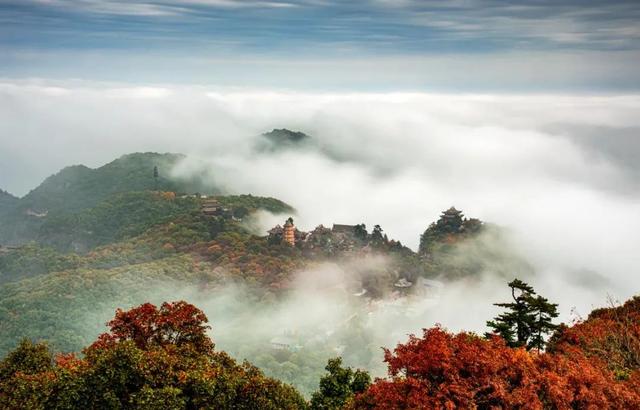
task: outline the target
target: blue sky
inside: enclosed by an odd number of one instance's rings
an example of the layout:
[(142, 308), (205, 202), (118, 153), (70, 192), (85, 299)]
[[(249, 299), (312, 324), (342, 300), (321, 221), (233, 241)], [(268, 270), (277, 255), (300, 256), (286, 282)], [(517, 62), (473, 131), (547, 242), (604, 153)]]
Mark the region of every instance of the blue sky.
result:
[(640, 3), (636, 1), (546, 1), (518, 2), (487, 0), (446, 1), (410, 0), (271, 0), (166, 0), (162, 1), (74, 0), (0, 0), (0, 76), (12, 78), (30, 77), (139, 82), (217, 83), (221, 85), (308, 88), (421, 89), (572, 90), (637, 90), (640, 86), (639, 76), (632, 67), (640, 61)]

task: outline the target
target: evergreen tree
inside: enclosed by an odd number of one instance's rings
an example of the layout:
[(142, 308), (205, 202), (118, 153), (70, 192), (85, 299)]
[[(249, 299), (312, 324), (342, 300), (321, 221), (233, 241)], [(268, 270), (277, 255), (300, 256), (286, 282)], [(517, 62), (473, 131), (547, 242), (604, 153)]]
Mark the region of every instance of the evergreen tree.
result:
[(528, 346), (530, 348), (535, 348), (541, 350), (545, 347), (546, 342), (544, 338), (544, 335), (554, 332), (558, 327), (558, 325), (552, 323), (553, 319), (558, 317), (557, 304), (549, 303), (548, 299), (541, 296), (530, 299), (530, 304), (536, 315), (534, 322), (533, 332), (529, 341)]
[(372, 231), (372, 240), (377, 243), (379, 243), (383, 241), (384, 240), (383, 235), (383, 231), (380, 225), (375, 225)]
[(361, 224), (355, 225), (354, 230), (354, 235), (358, 238), (362, 240), (366, 240), (368, 233), (366, 227), (367, 226), (363, 223)]
[(493, 333), (501, 336), (510, 347), (521, 347), (543, 349), (545, 344), (544, 336), (550, 333), (557, 327), (550, 321), (558, 316), (556, 304), (549, 303), (547, 299), (537, 295), (533, 288), (518, 278), (507, 284), (511, 289), (513, 302), (497, 303), (493, 305), (505, 308), (507, 311), (501, 314), (493, 320), (487, 322), (487, 326), (493, 329)]
[(357, 394), (365, 391), (369, 386), (371, 382), (371, 378), (366, 371), (359, 370), (353, 371), (350, 367), (342, 368), (342, 358), (338, 357), (333, 359), (329, 359), (326, 368), (328, 374), (322, 377), (319, 384), (319, 391), (313, 393), (310, 403), (311, 410), (335, 410), (344, 408), (346, 403)]

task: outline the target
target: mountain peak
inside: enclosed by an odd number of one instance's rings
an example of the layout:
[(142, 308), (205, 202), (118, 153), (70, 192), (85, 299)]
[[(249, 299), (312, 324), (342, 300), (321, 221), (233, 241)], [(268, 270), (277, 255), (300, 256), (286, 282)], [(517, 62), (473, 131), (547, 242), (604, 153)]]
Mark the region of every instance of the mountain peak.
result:
[(274, 143), (289, 143), (296, 144), (302, 142), (311, 138), (310, 136), (300, 131), (294, 131), (284, 128), (280, 129), (274, 129), (270, 131), (263, 134), (262, 135)]
[(7, 191), (0, 189), (0, 199), (5, 199), (9, 200), (13, 199), (17, 200), (18, 198)]

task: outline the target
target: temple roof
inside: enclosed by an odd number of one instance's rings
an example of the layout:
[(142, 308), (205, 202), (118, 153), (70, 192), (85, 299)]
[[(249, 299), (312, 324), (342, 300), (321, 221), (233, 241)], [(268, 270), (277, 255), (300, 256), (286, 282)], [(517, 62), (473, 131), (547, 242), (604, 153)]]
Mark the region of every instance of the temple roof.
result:
[(445, 211), (442, 212), (442, 217), (447, 218), (452, 218), (462, 216), (462, 211), (458, 210), (454, 207), (453, 206), (451, 207)]
[(337, 224), (333, 224), (333, 226), (332, 231), (337, 232), (348, 232), (350, 233), (354, 232), (355, 226), (356, 225)]

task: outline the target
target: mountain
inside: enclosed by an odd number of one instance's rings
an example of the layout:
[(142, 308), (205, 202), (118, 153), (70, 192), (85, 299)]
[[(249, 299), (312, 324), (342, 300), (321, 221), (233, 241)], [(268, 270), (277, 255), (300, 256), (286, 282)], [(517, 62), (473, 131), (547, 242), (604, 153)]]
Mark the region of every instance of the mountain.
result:
[[(210, 316), (226, 325), (217, 335), (217, 342), (235, 357), (250, 359), (269, 375), (294, 385), (307, 397), (314, 391), (327, 359), (339, 353), (347, 363), (371, 369), (381, 367), (379, 347), (384, 343), (383, 335), (373, 329), (372, 320), (406, 323), (420, 317), (445, 285), (456, 280), (479, 281), (488, 274), (508, 278), (515, 272), (525, 277), (533, 271), (527, 261), (510, 248), (508, 239), (500, 228), (462, 215), (461, 211), (450, 209), (424, 231), (421, 251), (415, 252), (387, 235), (378, 224), (368, 231), (364, 224), (319, 226), (305, 233), (294, 227), (295, 209), (278, 199), (246, 195), (215, 195), (197, 178), (182, 180), (169, 177), (172, 166), (185, 157), (177, 154), (138, 153), (127, 155), (96, 169), (80, 166), (69, 167), (50, 177), (21, 200), (6, 194), (0, 197), (10, 210), (0, 222), (0, 243), (15, 245), (0, 247), (0, 358), (25, 338), (47, 341), (55, 352), (77, 352), (97, 337), (116, 308), (182, 298), (202, 303)], [(334, 320), (319, 320), (307, 306), (293, 308), (295, 315), (284, 314), (292, 300), (310, 301), (327, 296), (336, 312)], [(269, 229), (263, 225), (265, 212), (282, 217), (282, 224)], [(309, 279), (311, 290), (301, 286), (301, 276)], [(299, 314), (304, 320), (291, 323)]]
[(8, 192), (1, 189), (0, 190), (0, 208), (2, 208), (10, 206), (18, 201), (19, 201), (19, 199)]
[[(206, 306), (216, 320), (224, 322), (224, 330), (218, 330), (217, 343), (236, 357), (249, 358), (269, 375), (293, 384), (307, 396), (314, 390), (325, 363), (338, 349), (347, 362), (370, 368), (378, 367), (380, 341), (370, 327), (371, 313), (391, 315), (399, 321), (407, 321), (402, 308), (411, 309), (412, 303), (437, 294), (438, 282), (448, 283), (447, 275), (472, 281), (486, 271), (496, 275), (507, 275), (528, 265), (505, 247), (498, 252), (483, 243), (497, 243), (491, 228), (433, 252), (430, 257), (423, 257), (384, 235), (378, 226), (369, 233), (363, 225), (336, 225), (331, 228), (318, 227), (310, 232), (295, 231), (299, 240), (293, 247), (284, 241), (277, 228), (262, 233), (254, 231), (252, 219), (258, 210), (290, 214), (295, 210), (276, 199), (251, 196), (180, 197), (165, 193), (144, 191), (116, 195), (69, 218), (53, 219), (44, 224), (41, 241), (0, 253), (0, 357), (18, 344), (21, 339), (46, 340), (55, 351), (79, 351), (103, 330), (103, 325), (116, 308), (175, 299), (177, 295)], [(300, 272), (308, 272), (320, 286), (318, 293), (339, 296), (341, 319), (324, 323), (321, 337), (312, 318), (304, 328), (275, 318), (271, 324), (268, 313), (282, 311), (281, 304), (298, 294)], [(252, 315), (265, 314), (266, 323), (258, 330), (246, 325)], [(74, 243), (70, 252), (62, 253), (51, 247), (64, 247)], [(281, 333), (289, 326), (295, 326), (295, 336)], [(72, 250), (80, 243), (87, 247), (80, 254)], [(336, 274), (347, 275), (336, 283)]]
[[(205, 188), (200, 181), (182, 180), (171, 176), (171, 171), (176, 164), (186, 157), (181, 154), (161, 154), (149, 152), (145, 153), (136, 153), (125, 155), (99, 168), (93, 169), (80, 165), (65, 168), (56, 174), (51, 176), (21, 199), (21, 208), (27, 207), (40, 212), (60, 212), (71, 213), (93, 206), (110, 195), (117, 193), (148, 190), (182, 192), (196, 192)], [(158, 177), (154, 178), (154, 168), (158, 169)], [(214, 187), (208, 187), (210, 191)]]
[(292, 131), (284, 128), (282, 129), (274, 129), (271, 131), (263, 134), (264, 137), (276, 143), (299, 143), (310, 138), (307, 134), (299, 131)]
[[(114, 194), (149, 190), (191, 193), (198, 192), (217, 192), (216, 188), (198, 177), (187, 179), (172, 176), (171, 171), (176, 164), (186, 157), (181, 154), (162, 154), (146, 152), (125, 155), (103, 166), (94, 169), (81, 165), (70, 166), (49, 177), (20, 200), (11, 199), (5, 200), (0, 195), (0, 235), (0, 243), (17, 244), (37, 239), (41, 229), (47, 220), (68, 216), (93, 207)], [(1, 213), (3, 207), (5, 211)]]
[(16, 197), (9, 193), (0, 189), (0, 218), (4, 213), (9, 212), (17, 206), (20, 200)]
[(262, 152), (271, 152), (289, 149), (301, 148), (307, 146), (312, 142), (312, 138), (308, 135), (300, 131), (294, 131), (284, 128), (282, 129), (274, 129), (261, 135), (262, 139), (257, 142), (256, 149)]

